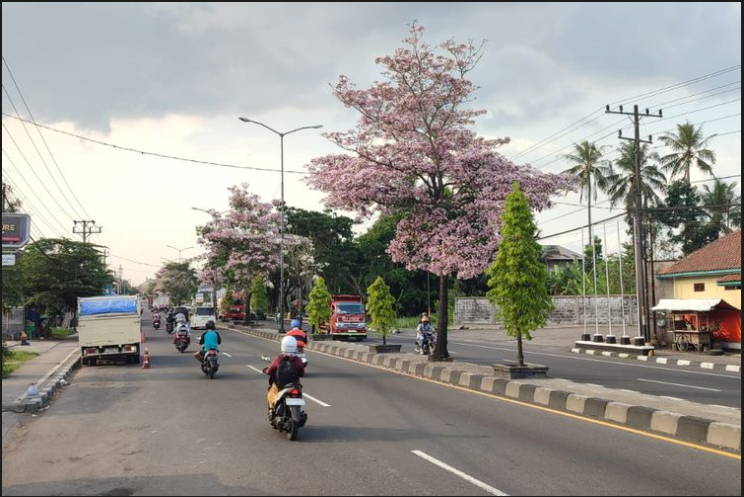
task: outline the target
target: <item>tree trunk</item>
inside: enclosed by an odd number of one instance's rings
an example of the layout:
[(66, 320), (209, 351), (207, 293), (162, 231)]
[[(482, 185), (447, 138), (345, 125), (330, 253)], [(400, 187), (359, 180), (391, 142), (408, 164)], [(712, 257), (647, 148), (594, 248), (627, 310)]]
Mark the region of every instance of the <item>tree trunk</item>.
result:
[(431, 358), (432, 362), (444, 362), (452, 360), (448, 351), (448, 338), (447, 334), (448, 330), (448, 276), (440, 276), (440, 291), (439, 316), (437, 344), (435, 352)]
[(517, 335), (518, 351), (517, 366), (520, 367), (524, 367), (525, 364), (524, 361), (523, 343), (522, 332), (520, 331)]
[(248, 292), (245, 294), (247, 295), (245, 303), (244, 320), (244, 324), (248, 326), (251, 322), (251, 303), (252, 293)]

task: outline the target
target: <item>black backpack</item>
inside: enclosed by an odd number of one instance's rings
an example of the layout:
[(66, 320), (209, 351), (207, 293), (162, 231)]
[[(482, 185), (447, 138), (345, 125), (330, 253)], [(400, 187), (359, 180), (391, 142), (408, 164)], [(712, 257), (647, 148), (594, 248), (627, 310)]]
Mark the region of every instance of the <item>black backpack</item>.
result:
[(287, 357), (283, 357), (276, 374), (277, 385), (280, 391), (290, 385), (294, 385), (299, 384), (300, 378), (300, 373), (299, 366), (288, 358)]

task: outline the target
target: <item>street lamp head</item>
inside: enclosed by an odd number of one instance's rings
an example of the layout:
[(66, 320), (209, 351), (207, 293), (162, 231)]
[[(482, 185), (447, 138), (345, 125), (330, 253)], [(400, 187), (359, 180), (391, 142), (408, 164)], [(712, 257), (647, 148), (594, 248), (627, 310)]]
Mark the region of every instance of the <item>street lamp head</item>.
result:
[(315, 125), (317, 126), (312, 126), (311, 129), (321, 129), (325, 126), (321, 125)]
[(245, 117), (239, 117), (239, 120), (246, 123), (251, 123), (254, 122)]

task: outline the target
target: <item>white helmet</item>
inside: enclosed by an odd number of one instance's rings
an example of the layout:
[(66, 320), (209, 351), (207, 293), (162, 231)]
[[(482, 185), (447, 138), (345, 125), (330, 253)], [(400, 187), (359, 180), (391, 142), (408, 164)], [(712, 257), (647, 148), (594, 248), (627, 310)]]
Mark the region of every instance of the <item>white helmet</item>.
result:
[(186, 322), (186, 318), (184, 314), (180, 313), (176, 316), (176, 321), (180, 323), (184, 323)]
[(298, 348), (298, 343), (296, 339), (292, 336), (288, 336), (282, 339), (281, 346), (281, 350), (282, 354), (287, 355), (296, 355)]

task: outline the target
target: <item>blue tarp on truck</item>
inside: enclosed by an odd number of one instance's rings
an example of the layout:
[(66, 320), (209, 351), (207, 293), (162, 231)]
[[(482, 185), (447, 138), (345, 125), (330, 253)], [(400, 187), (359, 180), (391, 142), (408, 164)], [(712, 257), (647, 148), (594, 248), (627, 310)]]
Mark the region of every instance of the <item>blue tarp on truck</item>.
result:
[(79, 313), (80, 317), (108, 314), (139, 314), (137, 296), (116, 297), (109, 297), (86, 299), (80, 299), (79, 306), (80, 306)]

